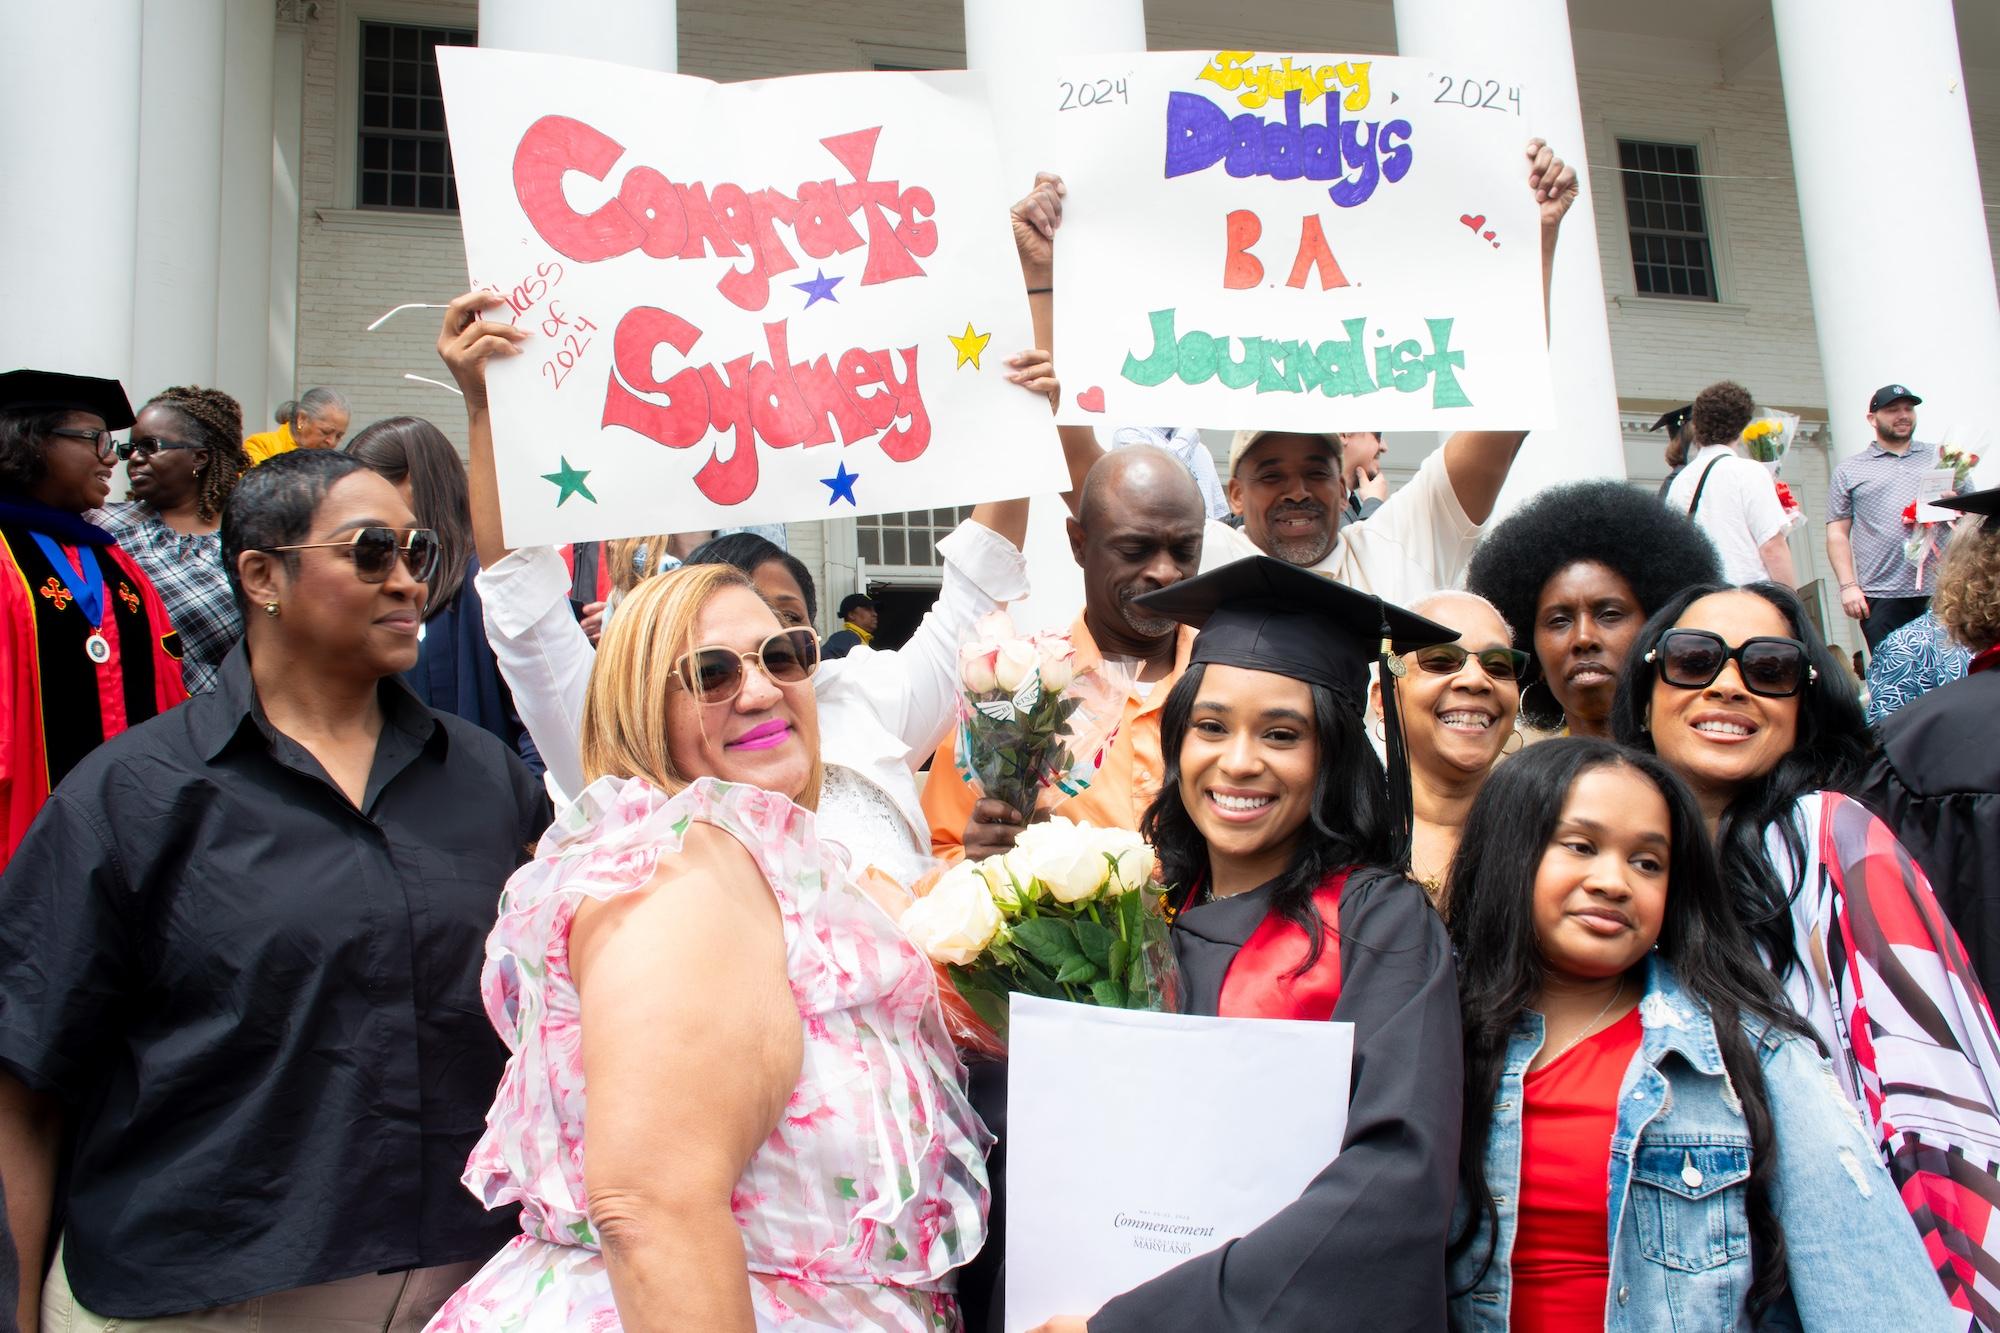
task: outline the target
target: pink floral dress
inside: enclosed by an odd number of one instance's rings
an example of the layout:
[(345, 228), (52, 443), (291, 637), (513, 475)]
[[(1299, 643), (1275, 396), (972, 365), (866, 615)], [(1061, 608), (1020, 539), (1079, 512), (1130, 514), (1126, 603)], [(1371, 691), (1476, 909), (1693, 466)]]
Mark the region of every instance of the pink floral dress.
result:
[(959, 1323), (949, 1272), (976, 1254), (985, 1235), (987, 1135), (961, 1090), (961, 1068), (942, 1023), (932, 968), (884, 911), (850, 881), (843, 852), (818, 842), (811, 813), (765, 790), (704, 778), (672, 797), (639, 780), (600, 779), (558, 821), (503, 893), (481, 980), (486, 1010), (512, 1054), (463, 1180), (490, 1208), (519, 1201), (523, 1231), (440, 1310), (429, 1330), (615, 1330), (622, 1326), (587, 1206), (583, 1161), (586, 1115), (578, 992), (569, 971), (568, 937), (578, 905), (641, 889), (697, 819), (729, 832), (756, 858), (781, 909), (789, 977), (800, 1015), (805, 1051), (798, 1083), (776, 1128), (748, 1163), (733, 1196), (759, 1330), (956, 1329)]

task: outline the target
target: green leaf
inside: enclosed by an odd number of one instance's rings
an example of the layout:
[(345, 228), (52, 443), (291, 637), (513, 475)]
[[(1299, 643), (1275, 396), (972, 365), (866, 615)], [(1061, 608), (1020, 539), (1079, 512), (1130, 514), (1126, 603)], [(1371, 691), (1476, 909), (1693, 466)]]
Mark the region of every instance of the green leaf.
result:
[(1091, 991), (1094, 1002), (1101, 1007), (1122, 1009), (1127, 1007), (1127, 996), (1125, 990), (1114, 981), (1100, 980), (1092, 984)]
[(1116, 933), (1093, 920), (1082, 919), (1075, 922), (1076, 937), (1081, 952), (1102, 972), (1117, 973), (1119, 965), (1111, 961), (1114, 956), (1113, 950), (1122, 942)]
[(1044, 917), (1018, 923), (1010, 931), (1013, 941), (1034, 958), (1052, 968), (1061, 968), (1070, 957), (1080, 953), (1076, 938), (1068, 923), (1062, 920)]
[(534, 1289), (534, 1294), (538, 1296), (553, 1283), (555, 1274), (552, 1267), (543, 1272)]
[(1122, 976), (1131, 960), (1131, 949), (1123, 938), (1115, 938), (1107, 958), (1106, 969), (1112, 977)]
[(848, 1200), (858, 1200), (860, 1196), (856, 1187), (856, 1178), (842, 1176), (835, 1179), (836, 1193), (843, 1199)]
[(1003, 979), (987, 974), (967, 974), (955, 967), (950, 970), (955, 987), (981, 1021), (999, 1035), (1004, 1036), (1007, 1028), (1008, 1006)]
[(1101, 977), (1100, 969), (1082, 954), (1073, 954), (1063, 965), (1055, 977), (1058, 983), (1074, 984), (1093, 983)]

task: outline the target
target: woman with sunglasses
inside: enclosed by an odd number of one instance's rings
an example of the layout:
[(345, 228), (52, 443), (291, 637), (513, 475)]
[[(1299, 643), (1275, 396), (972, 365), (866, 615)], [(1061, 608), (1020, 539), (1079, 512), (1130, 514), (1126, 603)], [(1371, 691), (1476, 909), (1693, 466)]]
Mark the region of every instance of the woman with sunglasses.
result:
[(462, 717), (490, 731), (515, 750), (538, 776), (544, 765), (517, 711), (485, 634), (483, 609), (474, 580), (480, 570), (472, 536), (466, 469), (453, 445), (432, 422), (404, 415), (375, 422), (348, 441), (343, 450), (391, 482), (423, 527), (437, 533), (441, 560), (425, 606), (419, 656), (405, 680), (426, 705)]
[(521, 1233), (441, 1310), (432, 1333), (638, 1328), (747, 1333), (754, 1329), (940, 1330), (958, 1327), (947, 1274), (981, 1246), (986, 1202), (985, 1137), (964, 1096), (929, 965), (816, 829), (823, 769), (813, 686), (819, 646), (810, 628), (786, 628), (746, 575), (724, 564), (676, 569), (640, 583), (606, 626), (584, 708), (581, 760), (589, 784), (506, 888), (483, 979), (487, 1009), (513, 1055), (465, 1179), (489, 1206), (520, 1204)]
[(1462, 1333), (1592, 1333), (1606, 1329), (1960, 1330), (1867, 1136), (1825, 1074), (1825, 1064), (1737, 918), (1692, 795), (1660, 762), (1603, 741), (1553, 740), (1502, 766), (1476, 800), (1452, 873), (1452, 927), (1464, 1019), (1465, 1111), (1451, 1261), (1451, 1326)]
[[(1397, 659), (1404, 669), (1397, 689), (1412, 785), (1413, 823), (1410, 875), (1442, 910), (1449, 867), (1470, 807), (1500, 757), (1523, 744), (1517, 725), (1521, 684), (1529, 664), (1528, 654), (1512, 646), (1513, 632), (1490, 602), (1475, 594), (1449, 589), (1416, 602), (1410, 610), (1457, 633), (1456, 642), (1425, 645)], [(1380, 682), (1370, 686), (1371, 708), (1378, 738), (1387, 735)]]
[[(958, 645), (980, 617), (1027, 593), (1025, 556), (1026, 500), (983, 504), (937, 547), (944, 564), (939, 599), (910, 640), (898, 651), (850, 653), (815, 675), (828, 780), (818, 816), (823, 833), (848, 848), (857, 864), (875, 866), (901, 885), (913, 884), (930, 863), (929, 827), (920, 805), (916, 775), (955, 721), (959, 698)], [(472, 291), (450, 303), (437, 346), (464, 396), (467, 410), (473, 525), (484, 569), (479, 579), (490, 642), (553, 780), (567, 794), (579, 790), (583, 779), (577, 762), (579, 718), (594, 655), (570, 608), (570, 576), (552, 547), (508, 551), (502, 536), (485, 378), (489, 358), (515, 354), (530, 332), (483, 315), (501, 297)], [(748, 534), (731, 534), (705, 544), (693, 558), (719, 557), (745, 570), (786, 623), (810, 626), (817, 604), (810, 577), (797, 560)], [(1025, 364), (1019, 357), (1008, 377), (1038, 395), (1055, 391), (1055, 375), (1044, 356)]]
[(339, 452), (294, 451), (248, 472), (224, 509), (221, 547), (247, 626), (212, 691), (105, 744), (61, 783), (0, 881), (0, 1159), (22, 1262), (22, 1326), (37, 1328), (35, 1291), (54, 1251), (41, 1327), (144, 1329), (200, 1311), (203, 1328), (414, 1327), (508, 1239), (511, 1219), (486, 1213), (459, 1182), (506, 1057), (481, 1013), (477, 971), (499, 891), (549, 819), (546, 796), (514, 754), (486, 731), (423, 706), (398, 678), (411, 666), (438, 547), (386, 481)]
[(1813, 629), (1795, 593), (1762, 582), (1737, 589), (1699, 585), (1670, 600), (1638, 634), (1612, 717), (1620, 740), (1653, 751), (1691, 787), (1711, 827), (1737, 910), (1800, 1016), (1829, 1053), (1842, 1088), (1864, 1121), (1935, 1258), (1948, 1296), (1984, 1328), (1999, 1326), (1987, 1294), (2000, 1262), (2000, 1034), (1965, 952), (1921, 870), (1884, 824), (1850, 796), (1862, 777), (1870, 739), (1850, 672)]
[(1619, 480), (1572, 483), (1542, 492), (1489, 532), (1473, 552), (1465, 587), (1490, 600), (1514, 630), (1514, 647), (1534, 655), (1537, 679), (1521, 693), (1521, 715), (1526, 727), (1568, 735), (1610, 737), (1610, 712), (1620, 672), (1638, 629), (1656, 609), (1684, 587), (1721, 580), (1718, 558), (1708, 538), (1682, 514), (1670, 511)]
[(112, 535), (150, 577), (164, 601), (180, 639), (184, 681), (191, 695), (212, 689), (223, 659), (242, 634), (242, 622), (221, 561), (219, 528), (222, 509), (247, 463), (242, 447), (242, 413), (236, 400), (214, 388), (174, 387), (161, 392), (141, 408), (130, 439), (118, 443), (115, 456), (127, 462), (130, 501), (111, 503), (89, 516)]
[(116, 445), (110, 430), (134, 423), (124, 390), (116, 381), (34, 370), (0, 373), (0, 868), (5, 866), (55, 785), (97, 745), (186, 699), (179, 642), (165, 604), (140, 566), (110, 533), (85, 518), (106, 502)]

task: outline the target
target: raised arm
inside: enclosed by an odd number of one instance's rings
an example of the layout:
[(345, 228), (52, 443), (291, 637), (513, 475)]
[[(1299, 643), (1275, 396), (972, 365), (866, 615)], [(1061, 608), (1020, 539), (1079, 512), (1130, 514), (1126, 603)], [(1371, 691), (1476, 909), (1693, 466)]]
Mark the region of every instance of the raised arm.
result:
[[(1065, 186), (1058, 175), (1038, 172), (1033, 189), (1011, 209), (1011, 221), (1030, 305), (1035, 341), (1045, 356), (1053, 352), (1053, 248), (1055, 232), (1060, 227)], [(1105, 452), (1089, 426), (1058, 426), (1070, 478), (1070, 488), (1063, 497), (1073, 516), (1077, 513), (1082, 484), (1092, 465)]]
[[(1473, 523), (1482, 524), (1490, 517), (1499, 493), (1527, 432), (1523, 431), (1462, 431), (1450, 436), (1444, 447), (1445, 464), (1450, 482), (1463, 510)], [(1554, 257), (1561, 223), (1579, 193), (1575, 170), (1556, 157), (1545, 142), (1537, 138), (1529, 143), (1525, 152), (1529, 161), (1528, 184), (1539, 206), (1545, 326), (1546, 331), (1550, 312), (1549, 301)]]
[(436, 348), (461, 390), (468, 416), (469, 488), (475, 544), (482, 567), (493, 568), (508, 552), (503, 536), (486, 387), (486, 362), (495, 355), (513, 355), (529, 334), (509, 324), (483, 318), (483, 311), (504, 301), (495, 293), (475, 291), (460, 295), (449, 304)]
[(783, 929), (777, 902), (748, 852), (725, 832), (699, 823), (644, 891), (579, 907), (570, 938), (570, 956), (580, 999), (583, 1071), (587, 1090), (585, 1185), (622, 1326), (635, 1332), (696, 1329), (749, 1333), (756, 1327), (743, 1244), (731, 1207), (732, 1192), (759, 1146), (769, 1137), (798, 1082), (802, 1058), (800, 1016), (787, 978)]

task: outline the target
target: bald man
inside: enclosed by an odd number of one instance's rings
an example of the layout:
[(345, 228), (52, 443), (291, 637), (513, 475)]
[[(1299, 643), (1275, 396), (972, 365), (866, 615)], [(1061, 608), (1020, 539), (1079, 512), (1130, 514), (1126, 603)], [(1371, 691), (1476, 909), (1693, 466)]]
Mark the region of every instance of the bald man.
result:
[[(1185, 669), (1193, 631), (1172, 621), (1149, 616), (1132, 604), (1136, 597), (1193, 576), (1199, 567), (1207, 511), (1198, 486), (1177, 459), (1154, 446), (1136, 445), (1105, 454), (1089, 469), (1067, 527), (1073, 556), (1083, 572), (1085, 605), (1071, 629), (1079, 673), (1094, 670), (1087, 697), (1120, 710), (1115, 736), (1086, 789), (1055, 806), (1053, 812), (1080, 823), (1134, 829), (1159, 788), (1162, 771), (1159, 714), (1169, 691)], [(957, 770), (954, 735), (939, 748), (922, 796), (935, 854), (948, 859), (985, 857), (1010, 849), (1027, 814), (992, 800), (977, 800)]]

